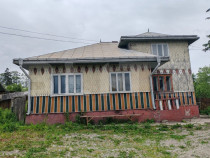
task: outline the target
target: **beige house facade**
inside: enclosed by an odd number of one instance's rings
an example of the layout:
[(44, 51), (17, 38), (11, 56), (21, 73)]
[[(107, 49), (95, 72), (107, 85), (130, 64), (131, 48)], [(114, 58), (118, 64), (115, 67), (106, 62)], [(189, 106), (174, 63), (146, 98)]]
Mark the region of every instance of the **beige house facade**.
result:
[(142, 109), (161, 110), (171, 110), (174, 108), (178, 109), (180, 106), (191, 105), (196, 105), (191, 69), (189, 50), (188, 46), (199, 38), (194, 35), (169, 35), (148, 32), (134, 36), (122, 36), (119, 42), (102, 42), (86, 46), (68, 50), (61, 51), (39, 56), (22, 59), (14, 59), (14, 63), (29, 71), (30, 89), (29, 94), (30, 102), (28, 108), (28, 114), (34, 114), (76, 112), (98, 112), (102, 111)]

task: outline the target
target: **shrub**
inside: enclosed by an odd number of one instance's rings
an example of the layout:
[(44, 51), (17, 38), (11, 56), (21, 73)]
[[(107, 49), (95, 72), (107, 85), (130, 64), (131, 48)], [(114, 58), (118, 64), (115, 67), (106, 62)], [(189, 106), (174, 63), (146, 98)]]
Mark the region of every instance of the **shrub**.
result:
[(10, 84), (12, 85), (8, 85), (6, 88), (7, 91), (14, 92), (21, 92), (22, 91), (22, 87), (21, 84)]
[(3, 124), (13, 122), (17, 122), (17, 120), (15, 114), (9, 109), (1, 109), (0, 107), (0, 123)]
[(201, 114), (210, 115), (210, 106), (208, 106), (205, 110), (201, 110), (200, 112)]
[(155, 123), (155, 120), (153, 119), (146, 119), (145, 123)]
[(12, 132), (17, 130), (18, 128), (16, 124), (14, 123), (7, 123), (2, 126), (2, 131), (5, 132)]

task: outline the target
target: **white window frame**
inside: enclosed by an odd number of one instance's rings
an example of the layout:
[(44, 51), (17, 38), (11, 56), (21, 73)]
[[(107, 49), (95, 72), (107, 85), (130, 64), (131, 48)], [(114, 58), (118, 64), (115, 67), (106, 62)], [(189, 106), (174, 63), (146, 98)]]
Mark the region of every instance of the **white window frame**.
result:
[[(83, 95), (83, 74), (81, 73), (62, 73), (58, 74), (51, 74), (51, 96), (65, 96), (69, 95), (67, 96), (72, 95)], [(74, 93), (69, 93), (68, 77), (69, 75), (73, 75), (74, 77)], [(81, 93), (76, 93), (76, 75), (80, 75), (81, 77)], [(54, 85), (53, 78), (54, 76), (58, 76), (58, 94), (54, 94)], [(65, 76), (66, 77), (65, 82), (65, 87), (66, 85), (65, 89), (66, 91), (65, 93), (61, 93), (61, 79), (60, 81), (61, 76)]]
[[(155, 45), (156, 47), (157, 52), (157, 56), (159, 56), (158, 49), (158, 45), (161, 45), (162, 47), (162, 56), (160, 57), (169, 57), (170, 55), (168, 43), (155, 43), (151, 44), (151, 52), (154, 56), (155, 55), (153, 51), (153, 50), (152, 46)], [(165, 56), (164, 53), (164, 49), (163, 45), (167, 45), (168, 55), (169, 56)]]
[[(131, 76), (131, 72), (110, 72), (110, 77), (109, 75), (110, 79), (110, 92), (113, 93), (125, 93), (133, 91), (132, 90)], [(120, 73), (124, 74), (122, 75), (123, 79), (123, 91), (119, 91), (118, 88), (118, 74)], [(130, 87), (130, 91), (126, 91), (125, 88), (125, 73), (129, 73)], [(111, 76), (112, 74), (116, 74), (116, 85), (117, 91), (112, 91), (112, 83)]]

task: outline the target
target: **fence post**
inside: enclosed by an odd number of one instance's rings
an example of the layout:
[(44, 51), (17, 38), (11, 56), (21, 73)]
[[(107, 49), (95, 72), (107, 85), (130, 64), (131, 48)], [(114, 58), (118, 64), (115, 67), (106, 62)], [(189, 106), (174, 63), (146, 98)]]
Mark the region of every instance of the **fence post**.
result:
[(26, 99), (25, 95), (24, 97), (17, 97), (12, 99), (12, 110), (15, 114), (19, 122), (20, 121), (24, 121), (25, 109)]

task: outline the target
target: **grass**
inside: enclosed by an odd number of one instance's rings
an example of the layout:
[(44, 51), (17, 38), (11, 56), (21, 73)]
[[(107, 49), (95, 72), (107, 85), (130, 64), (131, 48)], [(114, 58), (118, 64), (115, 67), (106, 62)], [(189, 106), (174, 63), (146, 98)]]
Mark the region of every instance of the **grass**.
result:
[[(114, 124), (110, 122), (107, 124), (93, 125), (89, 124), (88, 126), (82, 124), (69, 122), (62, 124), (49, 125), (45, 124), (29, 125), (18, 123), (13, 115), (8, 111), (2, 111), (0, 108), (0, 116), (1, 120), (0, 125), (0, 157), (7, 157), (3, 154), (9, 155), (8, 157), (60, 157), (87, 157), (87, 155), (91, 157), (130, 157), (128, 158), (137, 157), (177, 157), (177, 155), (171, 152), (171, 148), (175, 148), (177, 146), (166, 146), (160, 142), (171, 139), (177, 141), (181, 141), (186, 139), (187, 135), (179, 133), (180, 129), (185, 130), (190, 129), (190, 133), (194, 130), (198, 130), (197, 128), (191, 125), (187, 125), (183, 126), (179, 124), (170, 126), (168, 125), (154, 125), (152, 120), (148, 120), (144, 123), (139, 124), (135, 123), (122, 123)], [(185, 146), (192, 146), (190, 141), (186, 141)], [(207, 141), (201, 141), (201, 144), (207, 144)], [(180, 149), (184, 149), (187, 147), (183, 146), (179, 146)]]

